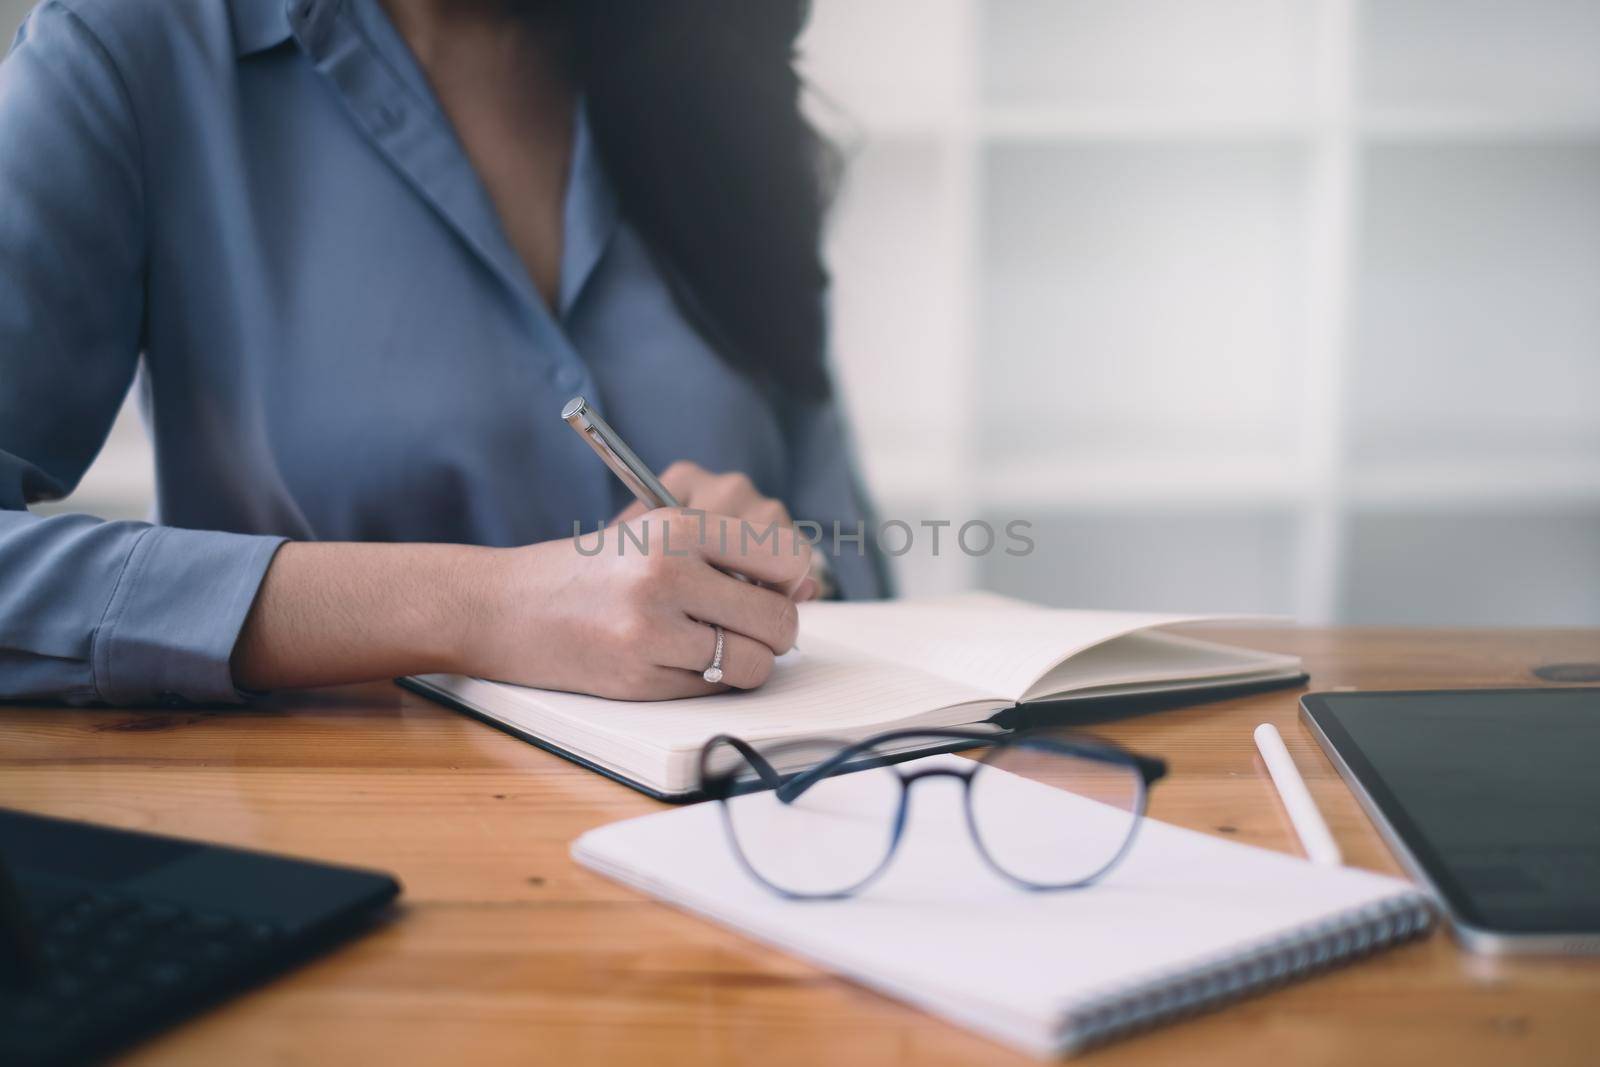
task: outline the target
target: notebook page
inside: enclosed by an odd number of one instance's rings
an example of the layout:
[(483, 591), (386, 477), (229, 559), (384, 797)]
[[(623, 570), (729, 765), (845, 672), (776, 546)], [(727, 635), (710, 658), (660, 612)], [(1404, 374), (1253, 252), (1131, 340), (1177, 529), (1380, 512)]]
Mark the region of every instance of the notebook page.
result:
[(1004, 597), (980, 593), (932, 599), (851, 603), (824, 602), (801, 605), (802, 645), (816, 637), (908, 666), (934, 672), (1017, 703), (1035, 683), (1061, 661), (1098, 643), (1149, 627), (1204, 620), (1209, 616), (1051, 609)]
[[(780, 658), (768, 683), (757, 689), (681, 700), (653, 702), (614, 701), (586, 695), (534, 689), (458, 676), (427, 676), (423, 679), (502, 721), (628, 773), (650, 776), (667, 785), (663, 775), (681, 777), (684, 761), (672, 755), (692, 757), (708, 738), (725, 732), (755, 743), (790, 736), (858, 735), (908, 720), (956, 725), (981, 720), (1008, 703), (991, 694), (938, 675), (865, 656), (823, 640), (807, 638), (802, 650)], [(934, 713), (950, 708), (961, 709), (942, 716)]]
[(1100, 644), (1056, 666), (1030, 688), (1026, 699), (1040, 699), (1088, 690), (1111, 690), (1138, 684), (1251, 677), (1299, 671), (1301, 662), (1296, 656), (1261, 652), (1158, 631), (1140, 631)]
[[(1128, 989), (1161, 987), (1162, 980), (1197, 967), (1215, 966), (1317, 924), (1379, 904), (1421, 905), (1422, 896), (1407, 882), (1350, 868), (1322, 868), (1293, 857), (1147, 820), (1129, 854), (1104, 881), (1083, 890), (1036, 893), (1018, 889), (983, 866), (969, 843), (958, 781), (940, 778), (919, 783), (903, 844), (883, 878), (857, 897), (839, 901), (785, 901), (756, 884), (732, 858), (715, 803), (651, 815), (592, 830), (573, 845), (575, 859), (603, 873), (996, 1038), (1043, 1056), (1061, 1050), (1060, 1027), (1074, 1009)], [(1007, 774), (1007, 801), (1026, 819), (1092, 820), (1104, 814), (1101, 804)], [(963, 761), (938, 755), (901, 766), (907, 773), (937, 761)]]

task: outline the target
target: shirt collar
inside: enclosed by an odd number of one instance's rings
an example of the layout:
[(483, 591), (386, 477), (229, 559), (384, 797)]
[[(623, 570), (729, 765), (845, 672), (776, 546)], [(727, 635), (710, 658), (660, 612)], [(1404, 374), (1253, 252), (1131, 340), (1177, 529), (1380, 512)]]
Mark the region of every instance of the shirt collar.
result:
[[(585, 102), (580, 98), (576, 116), (573, 151), (564, 206), (564, 239), (557, 316), (565, 316), (574, 305), (604, 253), (619, 222), (618, 206), (593, 139)], [(236, 53), (242, 57), (266, 51), (292, 39), (296, 27), (312, 38), (320, 35), (347, 0), (230, 0)], [(351, 9), (386, 61), (386, 68), (397, 73), (420, 100), (432, 103), (432, 95), (399, 36), (375, 5), (356, 4)]]
[[(230, 0), (234, 41), (237, 56), (243, 57), (271, 49), (289, 40), (291, 35), (287, 4), (282, 0)], [(331, 4), (337, 0), (322, 0)]]

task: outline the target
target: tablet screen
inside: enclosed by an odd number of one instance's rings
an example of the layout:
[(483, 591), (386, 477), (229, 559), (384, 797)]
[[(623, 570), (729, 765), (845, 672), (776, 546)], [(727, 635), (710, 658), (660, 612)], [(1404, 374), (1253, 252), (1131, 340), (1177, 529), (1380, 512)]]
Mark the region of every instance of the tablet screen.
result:
[(1460, 920), (1479, 928), (1520, 934), (1600, 931), (1600, 688), (1396, 693), (1313, 694), (1304, 699), (1307, 710)]

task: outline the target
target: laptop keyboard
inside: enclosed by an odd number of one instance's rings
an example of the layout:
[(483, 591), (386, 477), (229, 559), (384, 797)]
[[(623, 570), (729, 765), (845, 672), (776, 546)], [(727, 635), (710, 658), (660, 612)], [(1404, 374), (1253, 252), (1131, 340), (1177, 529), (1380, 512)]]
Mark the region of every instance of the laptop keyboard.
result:
[(103, 892), (64, 891), (35, 884), (20, 886), (21, 904), (28, 913), (44, 966), (23, 988), (0, 989), (0, 1063), (70, 1062), (114, 1039), (230, 989), (277, 955), (289, 931), (271, 924), (253, 923), (232, 916)]

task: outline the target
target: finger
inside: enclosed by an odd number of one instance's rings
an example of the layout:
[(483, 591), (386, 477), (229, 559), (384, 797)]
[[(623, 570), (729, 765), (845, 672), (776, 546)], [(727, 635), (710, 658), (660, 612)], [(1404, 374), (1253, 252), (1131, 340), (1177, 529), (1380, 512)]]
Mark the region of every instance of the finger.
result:
[(651, 666), (629, 696), (619, 698), (646, 701), (671, 700), (710, 695), (728, 691), (728, 686), (707, 684), (698, 672), (663, 666)]
[(671, 700), (714, 695), (735, 690), (726, 683), (713, 685), (704, 681), (700, 672), (666, 667), (653, 667), (647, 675), (641, 689), (632, 695), (617, 698), (648, 701)]
[(767, 499), (758, 491), (749, 477), (741, 473), (735, 472), (710, 476), (697, 486), (692, 506), (702, 510), (743, 518), (754, 518), (758, 507)]
[(692, 619), (722, 627), (760, 642), (771, 652), (782, 654), (792, 648), (798, 635), (799, 615), (794, 601), (784, 593), (738, 581), (724, 574), (709, 570), (703, 578), (686, 584), (678, 606)]
[[(759, 531), (792, 527), (793, 520), (785, 505), (779, 500), (762, 495), (743, 474), (735, 474), (716, 479), (707, 494), (708, 503), (693, 505), (699, 509), (730, 516), (746, 521)], [(724, 478), (728, 484), (722, 488)]]
[(793, 527), (793, 520), (785, 505), (779, 500), (758, 496), (748, 506), (736, 511), (727, 511), (722, 513), (731, 514), (749, 522), (759, 529)]
[(748, 520), (759, 527), (792, 525), (792, 518), (782, 502), (763, 495), (748, 476), (741, 472), (713, 474), (691, 463), (678, 463), (663, 474), (663, 481), (683, 506), (699, 510)]
[(619, 525), (637, 518), (647, 513), (651, 508), (642, 501), (635, 500), (620, 512), (616, 516), (612, 521), (614, 525)]
[(776, 587), (787, 595), (793, 593), (809, 573), (812, 549), (808, 541), (791, 528), (759, 525), (725, 515), (686, 511), (664, 512), (662, 517), (675, 552), (694, 551), (714, 566)]
[[(775, 659), (772, 649), (760, 641), (723, 627), (724, 642), (722, 662), (723, 677), (720, 687), (748, 689), (761, 685), (770, 677)], [(716, 631), (711, 625), (685, 617), (683, 627), (675, 629), (671, 650), (662, 665), (692, 672), (698, 677), (713, 663), (716, 643)]]
[(660, 473), (659, 478), (665, 488), (679, 501), (686, 504), (702, 492), (702, 486), (715, 477), (699, 465), (689, 461), (680, 460), (675, 462)]
[[(658, 475), (658, 479), (666, 490), (681, 504), (706, 510), (718, 510), (701, 504), (692, 503), (695, 497), (705, 495), (701, 487), (717, 478), (693, 462), (680, 460), (673, 463)], [(636, 499), (616, 515), (613, 523), (625, 523), (646, 514), (652, 507)]]

